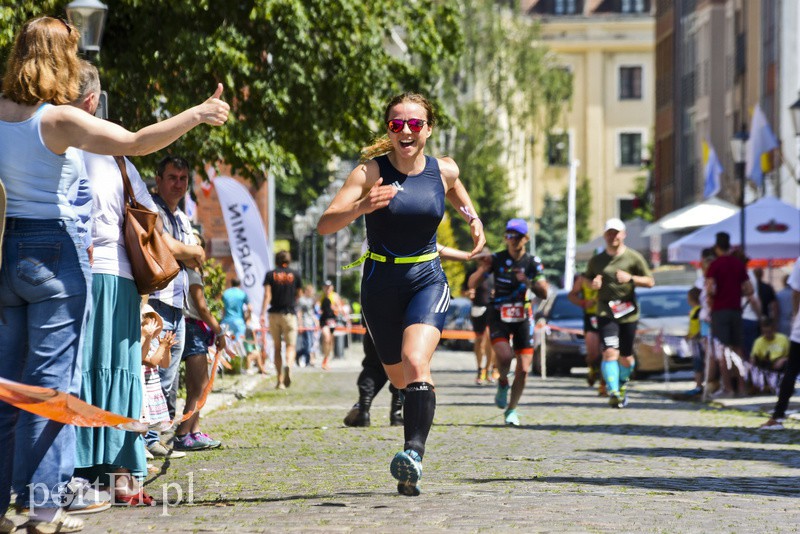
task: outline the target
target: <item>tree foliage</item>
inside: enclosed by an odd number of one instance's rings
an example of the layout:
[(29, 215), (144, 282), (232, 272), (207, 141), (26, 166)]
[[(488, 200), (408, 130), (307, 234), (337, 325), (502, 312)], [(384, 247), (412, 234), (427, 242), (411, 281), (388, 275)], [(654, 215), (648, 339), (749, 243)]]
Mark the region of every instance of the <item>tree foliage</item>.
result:
[[(510, 194), (507, 169), (501, 164), (500, 158), (503, 148), (498, 135), (498, 127), (495, 116), (486, 113), (485, 108), (473, 102), (464, 106), (458, 126), (453, 156), (460, 167), (460, 176), (473, 201), (475, 208), (483, 223), (489, 249), (496, 250), (503, 247), (503, 235), (506, 221), (515, 215), (510, 206)], [(451, 217), (457, 222), (451, 226), (454, 236), (461, 247), (471, 249), (470, 227), (450, 208)]]
[[(554, 67), (554, 59), (540, 40), (539, 28), (531, 18), (520, 13), (514, 2), (499, 2), (495, 0), (458, 0), (460, 22), (464, 39), (464, 50), (458, 61), (450, 65), (449, 78), (455, 83), (442, 85), (442, 99), (454, 121), (454, 127), (440, 135), (442, 148), (453, 155), (461, 170), (461, 177), (485, 226), (489, 247), (496, 250), (503, 247), (502, 237), (506, 220), (517, 215), (512, 208), (509, 187), (509, 145), (520, 137), (529, 139), (538, 131), (547, 131), (559, 120), (572, 94), (572, 78), (568, 71)], [(453, 224), (455, 236), (462, 249), (470, 244), (468, 229), (459, 224)], [(451, 210), (452, 219), (461, 218)]]
[(223, 292), (226, 288), (226, 276), (221, 264), (213, 258), (208, 258), (203, 266), (204, 282), (204, 293), (209, 309), (214, 317), (220, 320), (223, 314), (223, 306), (221, 298)]
[[(274, 177), (284, 216), (304, 209), (328, 181), (328, 174), (317, 172), (334, 156), (352, 157), (379, 132), (384, 103), (395, 93), (413, 89), (429, 95), (438, 105), (436, 87), (444, 73), (443, 66), (453, 62), (463, 43), (455, 4), (433, 0), (402, 1), (394, 0), (331, 0), (309, 2), (305, 0), (173, 0), (167, 5), (160, 0), (117, 0), (110, 3), (101, 52), (96, 60), (109, 98), (110, 119), (134, 130), (204, 101), (220, 81), (226, 86), (223, 96), (233, 107), (229, 122), (222, 128), (197, 128), (172, 145), (167, 151), (187, 155), (195, 165), (223, 161), (258, 184), (267, 173)], [(0, 0), (0, 57), (5, 58), (14, 34), (29, 17), (45, 14), (64, 17), (66, 1)], [(137, 159), (136, 165), (147, 176), (164, 153)], [(277, 226), (288, 232), (291, 223), (283, 216)]]
[(549, 194), (545, 195), (543, 210), (539, 223), (539, 231), (536, 235), (536, 252), (542, 261), (544, 268), (544, 273), (550, 283), (563, 287), (563, 278), (566, 253), (567, 213), (563, 202)]
[[(461, 292), (465, 277), (465, 267), (462, 262), (452, 261), (445, 261), (441, 264), (447, 277), (450, 288), (452, 294), (458, 296)], [(438, 229), (437, 240), (439, 244), (451, 248), (458, 249), (459, 247), (455, 240), (451, 224), (452, 218), (446, 212), (443, 220)], [(472, 247), (463, 249), (471, 251)]]

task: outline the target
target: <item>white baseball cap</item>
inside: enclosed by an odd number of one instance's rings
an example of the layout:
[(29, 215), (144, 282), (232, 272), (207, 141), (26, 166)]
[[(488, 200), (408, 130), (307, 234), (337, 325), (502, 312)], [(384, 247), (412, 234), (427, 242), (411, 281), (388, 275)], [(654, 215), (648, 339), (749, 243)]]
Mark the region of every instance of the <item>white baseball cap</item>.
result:
[(617, 218), (610, 218), (605, 222), (604, 232), (611, 230), (620, 231), (624, 231), (626, 228), (625, 223), (621, 219)]

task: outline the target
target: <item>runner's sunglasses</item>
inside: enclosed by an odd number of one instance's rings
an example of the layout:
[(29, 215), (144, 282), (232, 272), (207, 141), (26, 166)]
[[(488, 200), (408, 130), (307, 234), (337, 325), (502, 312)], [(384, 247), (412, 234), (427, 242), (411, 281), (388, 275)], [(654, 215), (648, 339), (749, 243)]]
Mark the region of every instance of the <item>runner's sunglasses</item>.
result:
[(514, 232), (510, 232), (512, 233), (507, 233), (505, 234), (505, 238), (509, 240), (517, 240), (521, 239), (524, 235)]
[(419, 133), (427, 121), (420, 119), (413, 118), (407, 120), (397, 119), (389, 120), (387, 124), (390, 131), (394, 133), (399, 133), (403, 130), (405, 125), (407, 124), (412, 133)]

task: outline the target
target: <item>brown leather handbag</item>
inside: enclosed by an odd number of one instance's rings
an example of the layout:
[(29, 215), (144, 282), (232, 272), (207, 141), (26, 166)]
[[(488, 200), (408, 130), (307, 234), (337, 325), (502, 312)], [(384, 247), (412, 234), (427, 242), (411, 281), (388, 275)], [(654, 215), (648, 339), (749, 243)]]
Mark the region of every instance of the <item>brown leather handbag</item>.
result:
[(123, 178), (125, 206), (125, 214), (123, 224), (123, 234), (125, 247), (139, 294), (144, 295), (164, 288), (180, 273), (180, 266), (169, 249), (165, 240), (157, 229), (158, 213), (149, 210), (138, 203), (134, 195), (127, 172), (124, 158), (120, 156), (114, 156)]

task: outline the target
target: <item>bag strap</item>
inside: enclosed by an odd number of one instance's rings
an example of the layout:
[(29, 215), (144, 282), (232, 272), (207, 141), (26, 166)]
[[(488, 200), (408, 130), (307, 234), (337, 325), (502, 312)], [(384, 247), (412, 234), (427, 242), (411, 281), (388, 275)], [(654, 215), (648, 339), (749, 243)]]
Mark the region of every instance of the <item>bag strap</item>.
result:
[(130, 204), (134, 208), (139, 208), (139, 204), (135, 198), (127, 171), (124, 157), (120, 156), (113, 156), (120, 170), (123, 180), (125, 205)]

